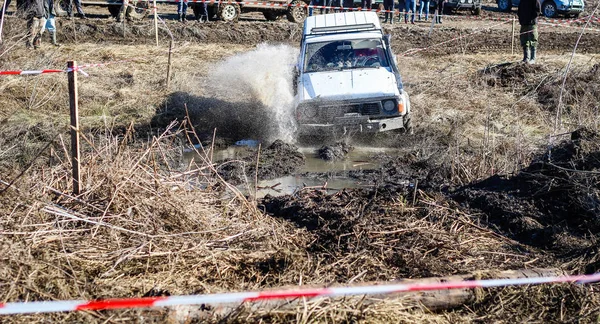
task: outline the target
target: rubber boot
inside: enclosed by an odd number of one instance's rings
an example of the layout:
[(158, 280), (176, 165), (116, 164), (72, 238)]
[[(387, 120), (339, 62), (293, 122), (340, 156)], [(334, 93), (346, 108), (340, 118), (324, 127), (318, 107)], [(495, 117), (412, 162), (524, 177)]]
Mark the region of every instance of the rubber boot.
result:
[(187, 21), (186, 14), (182, 14), (181, 21), (184, 23)]
[(523, 46), (523, 58), (522, 62), (524, 63), (528, 63), (530, 58), (530, 54), (529, 47), (525, 46), (524, 48)]
[(57, 38), (56, 31), (52, 32), (51, 31), (52, 40), (52, 44), (55, 46), (59, 46), (61, 45), (57, 42)]
[(531, 64), (535, 64), (536, 56), (536, 48), (532, 46), (530, 48), (530, 56), (529, 63)]

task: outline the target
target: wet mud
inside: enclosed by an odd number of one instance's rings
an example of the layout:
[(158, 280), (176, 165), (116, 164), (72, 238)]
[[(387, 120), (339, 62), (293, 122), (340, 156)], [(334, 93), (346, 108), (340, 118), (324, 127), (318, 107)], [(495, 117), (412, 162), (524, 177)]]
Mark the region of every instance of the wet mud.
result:
[(217, 170), (224, 179), (234, 184), (238, 184), (247, 183), (256, 176), (259, 180), (267, 180), (282, 177), (296, 173), (305, 164), (305, 158), (296, 145), (285, 143), (280, 140), (276, 140), (264, 149), (258, 150), (258, 148), (245, 148), (241, 153), (240, 158), (220, 161), (220, 165)]
[(548, 150), (545, 154), (533, 160), (530, 165), (522, 170), (516, 176), (505, 178), (496, 176), (460, 189), (451, 196), (465, 207), (482, 211), (486, 217), (482, 220), (506, 235), (526, 244), (553, 250), (566, 256), (571, 255), (573, 251), (582, 247), (595, 248), (589, 238), (589, 233), (597, 233), (600, 229), (600, 136), (596, 133), (583, 128), (571, 134), (571, 139), (564, 141)]
[(318, 151), (318, 156), (322, 159), (328, 161), (343, 160), (348, 154), (348, 153), (354, 149), (351, 145), (343, 142), (339, 142), (332, 145), (325, 145), (321, 147)]
[[(511, 48), (510, 28), (478, 31), (476, 35), (465, 37), (470, 33), (461, 28), (438, 26), (429, 34), (429, 23), (421, 28), (410, 27), (403, 24), (384, 25), (385, 32), (392, 35), (392, 43), (395, 53), (399, 55), (425, 55), (453, 54), (458, 52), (481, 53)], [(272, 22), (258, 21), (242, 21), (233, 24), (220, 22), (204, 23), (191, 22), (184, 24), (168, 20), (159, 26), (159, 38), (168, 41), (172, 33), (174, 40), (207, 43), (215, 43), (258, 44), (263, 42), (299, 44), (302, 32), (302, 25), (283, 21)], [(155, 42), (152, 20), (151, 19), (124, 24), (117, 23), (112, 19), (90, 19), (84, 21), (57, 19), (59, 42), (79, 42), (133, 44), (150, 44)], [(574, 28), (544, 28), (541, 32), (540, 51), (571, 51), (579, 36), (579, 30)], [(596, 53), (600, 51), (600, 39), (594, 33), (580, 39), (578, 46), (578, 53)], [(4, 26), (7, 34), (16, 34), (25, 29), (25, 20), (14, 17)], [(407, 51), (425, 48), (428, 50), (411, 54)], [(463, 41), (446, 42), (459, 36)], [(500, 13), (489, 13), (490, 17), (502, 16)], [(597, 27), (594, 23), (591, 27)]]

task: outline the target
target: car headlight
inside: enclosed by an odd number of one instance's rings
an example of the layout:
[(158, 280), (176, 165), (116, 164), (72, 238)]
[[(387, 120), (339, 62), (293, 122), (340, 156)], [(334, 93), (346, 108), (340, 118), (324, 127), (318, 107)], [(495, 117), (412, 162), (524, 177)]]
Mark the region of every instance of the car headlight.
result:
[(383, 102), (383, 109), (385, 113), (390, 113), (397, 112), (397, 106), (395, 101), (391, 100), (388, 100)]
[(318, 108), (315, 106), (310, 105), (308, 106), (304, 106), (302, 109), (302, 113), (305, 117), (309, 118), (313, 118), (317, 116), (318, 114)]

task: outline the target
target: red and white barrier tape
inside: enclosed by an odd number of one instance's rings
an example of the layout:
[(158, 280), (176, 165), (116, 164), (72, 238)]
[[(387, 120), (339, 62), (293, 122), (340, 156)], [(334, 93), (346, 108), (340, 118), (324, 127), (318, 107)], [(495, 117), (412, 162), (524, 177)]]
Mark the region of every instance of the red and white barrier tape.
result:
[(46, 70), (22, 70), (4, 71), (0, 71), (0, 75), (37, 75), (42, 74), (53, 73), (66, 72), (66, 70), (48, 69), (44, 69)]
[(91, 301), (76, 300), (72, 301), (53, 301), (19, 302), (0, 304), (0, 314), (18, 314), (43, 313), (88, 310), (98, 310), (168, 306), (237, 303), (251, 302), (282, 299), (325, 297), (337, 297), (359, 295), (373, 295), (420, 291), (484, 288), (570, 282), (581, 283), (591, 283), (600, 281), (600, 273), (589, 275), (508, 279), (476, 280), (425, 284), (393, 284), (350, 287), (341, 287), (306, 289), (296, 289), (276, 291), (248, 292), (179, 296), (136, 298), (114, 299)]
[(80, 65), (74, 68), (60, 69), (55, 69), (33, 70), (18, 70), (0, 71), (0, 75), (36, 75), (54, 73), (60, 73), (76, 71), (81, 73), (87, 76), (87, 73), (83, 69), (98, 67), (102, 67), (110, 65), (117, 64), (126, 63), (134, 61), (136, 59), (129, 59), (127, 60), (122, 60), (109, 62), (89, 64)]

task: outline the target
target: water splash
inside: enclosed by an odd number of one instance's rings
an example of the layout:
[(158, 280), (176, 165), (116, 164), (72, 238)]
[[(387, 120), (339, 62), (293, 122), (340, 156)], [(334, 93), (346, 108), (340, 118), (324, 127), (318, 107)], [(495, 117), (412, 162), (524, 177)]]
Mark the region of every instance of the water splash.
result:
[(217, 66), (212, 76), (213, 82), (224, 86), (229, 92), (234, 91), (243, 95), (250, 96), (252, 100), (259, 101), (263, 106), (256, 109), (267, 109), (270, 119), (264, 121), (268, 136), (263, 140), (270, 141), (281, 139), (288, 142), (296, 141), (294, 135), (296, 127), (293, 111), (294, 107), (293, 103), (294, 97), (292, 90), (292, 80), (294, 65), (297, 59), (298, 50), (287, 45), (278, 45), (260, 44), (254, 50), (232, 56)]

